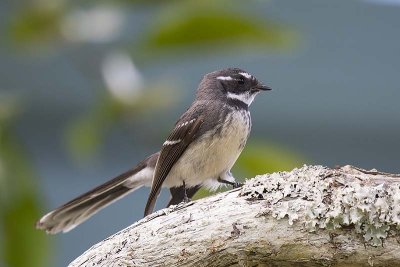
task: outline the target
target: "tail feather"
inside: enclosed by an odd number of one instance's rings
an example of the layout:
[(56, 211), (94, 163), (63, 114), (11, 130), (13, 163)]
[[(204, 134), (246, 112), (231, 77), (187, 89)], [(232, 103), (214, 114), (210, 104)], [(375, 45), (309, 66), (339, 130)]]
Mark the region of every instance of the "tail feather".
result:
[(102, 209), (106, 207), (124, 196), (129, 193), (141, 187), (130, 189), (132, 188), (127, 188), (121, 185), (120, 185), (115, 188), (114, 192), (106, 192), (106, 194), (100, 195), (88, 201), (83, 202), (77, 204), (77, 205), (65, 210), (56, 210), (43, 217), (37, 224), (37, 228), (44, 229), (47, 233), (54, 234), (60, 232), (67, 232), (71, 230), (88, 219)]
[(134, 168), (99, 186), (79, 196), (65, 204), (43, 216), (36, 224), (37, 229), (46, 230), (47, 233), (54, 234), (61, 232), (67, 232), (88, 219), (100, 210), (126, 195), (145, 185), (151, 184), (153, 175), (155, 162), (157, 161), (158, 153), (152, 155), (140, 163)]

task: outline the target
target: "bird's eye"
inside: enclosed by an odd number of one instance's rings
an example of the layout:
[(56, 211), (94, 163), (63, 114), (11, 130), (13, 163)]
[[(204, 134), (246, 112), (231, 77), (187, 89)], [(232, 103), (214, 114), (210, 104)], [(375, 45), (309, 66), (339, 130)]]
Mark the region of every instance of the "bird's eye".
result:
[(244, 78), (240, 77), (242, 78), (240, 78), (237, 80), (238, 84), (242, 84), (241, 85), (245, 83)]

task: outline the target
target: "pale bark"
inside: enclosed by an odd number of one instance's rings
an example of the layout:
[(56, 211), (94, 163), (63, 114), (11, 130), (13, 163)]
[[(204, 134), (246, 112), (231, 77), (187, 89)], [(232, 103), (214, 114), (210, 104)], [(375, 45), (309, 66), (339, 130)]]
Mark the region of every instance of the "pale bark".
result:
[(319, 166), (305, 166), (294, 171), (262, 175), (247, 181), (243, 187), (183, 205), (161, 210), (148, 216), (116, 234), (95, 245), (71, 263), (69, 267), (88, 266), (278, 266), (400, 266), (400, 176), (374, 171), (367, 171), (349, 166), (338, 169), (330, 169)]

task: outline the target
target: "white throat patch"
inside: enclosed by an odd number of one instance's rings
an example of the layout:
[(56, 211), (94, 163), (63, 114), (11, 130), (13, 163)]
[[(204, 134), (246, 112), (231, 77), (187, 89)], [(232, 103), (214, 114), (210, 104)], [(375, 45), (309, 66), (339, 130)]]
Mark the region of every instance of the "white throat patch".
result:
[(235, 99), (240, 101), (248, 105), (249, 106), (253, 101), (257, 93), (250, 94), (249, 92), (245, 92), (241, 94), (237, 94), (230, 92), (228, 92), (227, 95), (227, 97), (231, 99)]

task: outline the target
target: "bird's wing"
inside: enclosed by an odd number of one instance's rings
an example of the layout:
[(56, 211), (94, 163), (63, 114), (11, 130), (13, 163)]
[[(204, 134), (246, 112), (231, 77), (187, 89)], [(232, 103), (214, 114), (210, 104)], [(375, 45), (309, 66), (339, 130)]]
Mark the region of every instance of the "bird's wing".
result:
[(170, 171), (173, 166), (179, 159), (186, 149), (191, 142), (197, 137), (196, 134), (203, 122), (203, 117), (199, 116), (190, 120), (180, 120), (173, 130), (164, 143), (159, 156), (156, 166), (153, 179), (151, 191), (149, 195), (144, 214), (146, 216), (152, 212), (163, 183), (168, 175)]
[(132, 169), (97, 187), (79, 196), (65, 204), (43, 216), (36, 224), (36, 228), (46, 230), (47, 233), (54, 234), (60, 232), (67, 232), (75, 227), (85, 221), (101, 209), (129, 193), (134, 191), (144, 185), (151, 183), (153, 176), (155, 165), (159, 155), (159, 153), (155, 153), (144, 160)]

